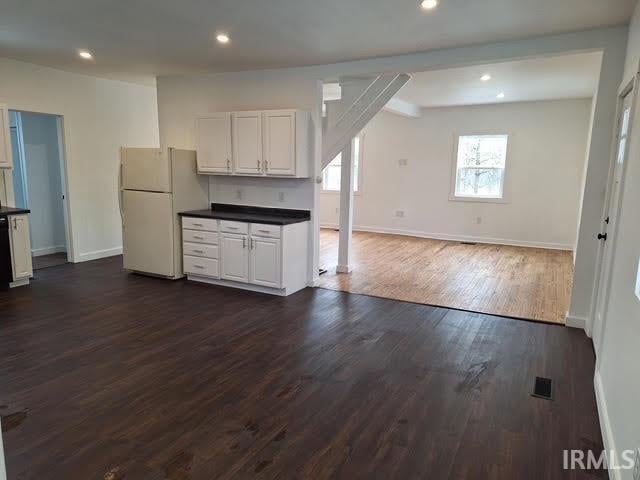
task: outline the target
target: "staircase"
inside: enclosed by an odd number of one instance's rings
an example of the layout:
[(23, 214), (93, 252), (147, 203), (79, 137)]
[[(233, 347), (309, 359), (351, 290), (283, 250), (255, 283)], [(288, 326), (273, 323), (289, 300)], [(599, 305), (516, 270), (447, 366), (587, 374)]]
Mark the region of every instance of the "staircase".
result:
[(322, 169), (326, 167), (368, 123), (396, 94), (410, 79), (409, 74), (383, 74), (373, 79), (364, 79), (341, 83), (343, 95), (340, 100), (327, 102), (327, 115), (323, 124)]

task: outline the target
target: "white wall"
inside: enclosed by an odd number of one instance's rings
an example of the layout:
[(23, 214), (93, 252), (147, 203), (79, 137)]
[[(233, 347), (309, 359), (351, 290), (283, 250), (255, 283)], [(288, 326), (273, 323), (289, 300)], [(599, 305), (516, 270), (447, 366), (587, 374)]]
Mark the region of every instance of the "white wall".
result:
[(29, 217), (30, 223), (31, 245), (32, 251), (35, 255), (51, 253), (66, 250), (66, 240), (63, 207), (60, 162), (58, 147), (57, 117), (49, 115), (22, 113), (21, 120), (25, 153), (26, 176), (28, 188), (28, 204), (32, 212)]
[[(640, 201), (640, 101), (635, 108), (628, 161), (624, 184), (621, 214), (618, 223), (612, 274), (611, 294), (606, 312), (600, 351), (597, 358), (596, 387), (599, 397), (599, 408), (605, 442), (609, 448), (615, 448), (619, 451), (640, 448), (640, 416), (638, 410), (640, 403), (640, 299), (634, 294), (634, 286), (637, 278), (640, 258), (640, 222), (638, 218), (638, 208)], [(637, 71), (640, 33), (639, 10), (637, 6), (630, 34), (630, 46), (627, 58), (628, 76)], [(614, 473), (613, 478), (632, 480), (632, 471), (621, 470)]]
[[(495, 105), (424, 109), (422, 118), (408, 118), (385, 112), (379, 113), (364, 130), (361, 189), (355, 197), (354, 226), (358, 228), (428, 236), (437, 238), (494, 242), (568, 249), (573, 249), (575, 245), (581, 184), (590, 118), (591, 99), (578, 100), (514, 103)], [(456, 134), (509, 133), (506, 192), (508, 203), (488, 203), (453, 201), (449, 199)], [(338, 222), (339, 193), (322, 193), (321, 198), (321, 224), (335, 226)], [(402, 219), (395, 216), (397, 209), (406, 213)], [(409, 160), (407, 166), (399, 166), (399, 159)]]
[[(7, 103), (10, 109), (62, 115), (64, 119), (64, 132), (74, 254), (73, 261), (80, 261), (121, 252), (121, 225), (117, 201), (117, 177), (119, 161), (119, 148), (124, 145), (157, 147), (159, 143), (157, 115), (156, 88), (76, 74), (0, 58), (0, 102)], [(4, 198), (5, 192), (0, 191), (0, 198)]]

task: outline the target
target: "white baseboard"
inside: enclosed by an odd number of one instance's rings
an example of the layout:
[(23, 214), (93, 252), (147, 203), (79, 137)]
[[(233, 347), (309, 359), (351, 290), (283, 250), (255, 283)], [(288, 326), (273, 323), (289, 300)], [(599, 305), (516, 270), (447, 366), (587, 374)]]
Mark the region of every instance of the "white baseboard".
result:
[[(594, 386), (601, 431), (601, 433), (603, 440), (603, 445), (606, 452), (617, 451), (615, 445), (605, 397), (602, 382), (599, 371), (596, 371), (594, 378)], [(621, 480), (620, 470), (616, 469), (609, 469), (609, 478), (612, 480)]]
[(63, 246), (51, 246), (53, 247), (48, 247), (36, 249), (32, 249), (32, 256), (36, 257), (46, 255), (65, 252), (67, 247)]
[(567, 314), (565, 323), (567, 327), (577, 328), (581, 329), (586, 330), (587, 322), (587, 318), (579, 316), (575, 316)]
[[(539, 248), (572, 251), (574, 247), (572, 244), (566, 244), (532, 241), (487, 237), (433, 233), (411, 230), (362, 226), (358, 225), (353, 227), (354, 231), (391, 234), (450, 241), (505, 245), (513, 246)], [(336, 229), (340, 227), (336, 224), (321, 224), (321, 228), (329, 228)]]
[(94, 260), (123, 254), (122, 253), (122, 247), (118, 247), (109, 249), (101, 250), (78, 254), (76, 262), (82, 262)]
[(3, 444), (2, 437), (2, 433), (1, 424), (0, 426), (0, 480), (5, 480), (7, 479), (6, 472), (5, 461)]

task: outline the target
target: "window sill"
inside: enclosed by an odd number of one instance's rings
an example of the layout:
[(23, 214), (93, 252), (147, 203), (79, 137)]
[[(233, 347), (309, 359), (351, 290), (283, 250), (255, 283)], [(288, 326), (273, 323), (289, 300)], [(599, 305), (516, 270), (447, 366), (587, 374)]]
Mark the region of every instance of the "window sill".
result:
[[(341, 192), (338, 190), (321, 190), (321, 194), (339, 195)], [(358, 196), (362, 193), (359, 191), (354, 191), (354, 196)]]
[(502, 196), (502, 198), (496, 197), (470, 197), (450, 196), (448, 201), (462, 202), (483, 203), (506, 204), (510, 202)]

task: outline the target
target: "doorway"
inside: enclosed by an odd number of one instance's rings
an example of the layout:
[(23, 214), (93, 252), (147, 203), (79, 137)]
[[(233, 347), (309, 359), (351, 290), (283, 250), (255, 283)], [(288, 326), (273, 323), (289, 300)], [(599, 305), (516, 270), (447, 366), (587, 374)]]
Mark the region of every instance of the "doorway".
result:
[(32, 254), (34, 270), (63, 264), (68, 262), (69, 249), (66, 210), (65, 165), (62, 144), (62, 117), (55, 115), (17, 111), (10, 111), (10, 121), (11, 141), (14, 161), (13, 180), (15, 206), (31, 210), (29, 217)]
[(598, 235), (598, 239), (602, 241), (602, 261), (597, 292), (595, 299), (595, 312), (592, 333), (597, 354), (601, 344), (603, 327), (610, 289), (610, 283), (618, 220), (621, 205), (624, 174), (627, 161), (628, 143), (632, 128), (632, 113), (634, 108), (636, 87), (634, 79), (622, 92), (619, 98), (619, 108), (616, 126), (616, 142), (610, 177), (610, 184), (607, 202), (606, 216), (603, 222), (602, 232)]

